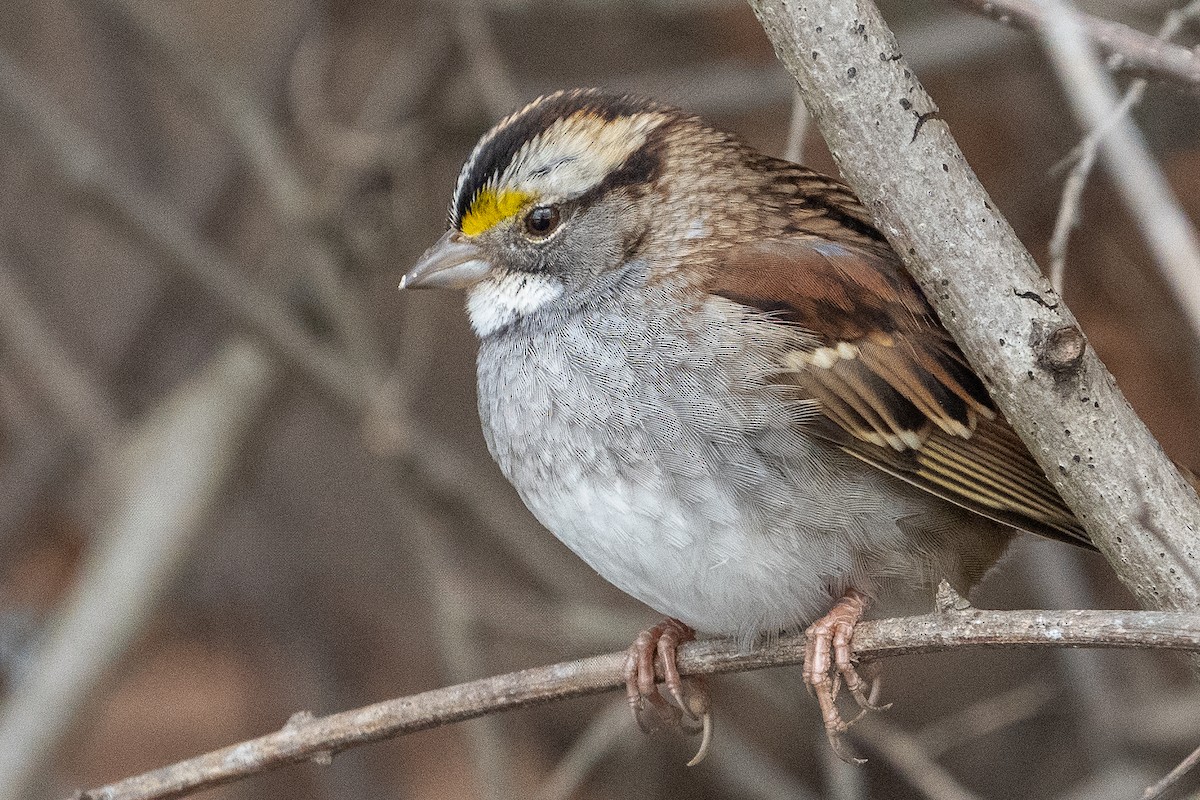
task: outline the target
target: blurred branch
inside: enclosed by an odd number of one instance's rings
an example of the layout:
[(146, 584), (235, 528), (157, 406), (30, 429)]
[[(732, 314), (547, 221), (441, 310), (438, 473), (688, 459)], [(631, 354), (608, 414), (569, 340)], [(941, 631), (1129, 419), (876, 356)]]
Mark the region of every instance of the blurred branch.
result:
[(492, 119), (498, 120), (511, 113), (522, 99), (517, 90), (515, 82), (505, 63), (488, 21), (486, 5), (479, 2), (469, 2), (462, 5), (456, 14), (455, 19), (461, 50), (467, 60), (475, 91)]
[(116, 169), (91, 139), (69, 118), (62, 106), (5, 51), (0, 50), (0, 102), (7, 106), (15, 118), (29, 128), (39, 146), (53, 157), (57, 170), (72, 188), (100, 199), (144, 243), (165, 257), (168, 263), (216, 297), (289, 361), (344, 404), (357, 408), (366, 404), (369, 389), (329, 346), (316, 343), (279, 301), (254, 285), (219, 253), (202, 241), (184, 215), (164, 196), (135, 184)]
[(824, 796), (825, 800), (869, 800), (864, 771), (856, 764), (847, 763), (829, 746), (823, 728), (816, 738), (816, 754), (820, 764), (820, 772), (823, 778)]
[(183, 33), (186, 27), (169, 18), (170, 10), (157, 4), (148, 5), (124, 0), (74, 0), (77, 4), (92, 11), (102, 26), (118, 29), (135, 51), (141, 51), (158, 73), (168, 71), (176, 76), (203, 105), (208, 113), (202, 119), (214, 121), (225, 130), (265, 189), (273, 205), (287, 218), (297, 218), (312, 212), (316, 206), (315, 199), (307, 189), (304, 177), (296, 167), (282, 136), (266, 111), (263, 103), (246, 91), (247, 81), (230, 74), (210, 56), (208, 51), (187, 40)]
[(544, 587), (560, 587), (561, 576), (579, 568), (566, 549), (549, 543), (544, 548), (523, 537), (518, 521), (529, 517), (511, 491), (493, 472), (484, 473), (451, 442), (391, 404), (397, 392), (380, 386), (383, 377), (345, 359), (338, 350), (312, 337), (281, 301), (249, 280), (244, 272), (208, 245), (170, 199), (130, 181), (110, 164), (100, 150), (53, 99), (6, 51), (0, 49), (0, 106), (7, 106), (16, 118), (30, 129), (38, 146), (47, 151), (70, 186), (98, 198), (148, 247), (162, 256), (166, 263), (206, 290), (267, 342), (286, 363), (296, 368), (340, 406), (363, 419), (383, 420), (375, 431), (388, 427), (389, 436), (377, 436), (375, 452), (418, 478), (423, 487), (452, 508), (467, 510), (480, 527), (493, 535), (530, 568)]
[[(1090, 734), (1080, 742), (1080, 759), (1098, 769), (1120, 764), (1128, 755), (1121, 746), (1120, 735), (1125, 725), (1115, 705), (1120, 694), (1119, 683), (1107, 668), (1103, 654), (1089, 654), (1073, 650), (1058, 650), (1052, 656), (1058, 665), (1057, 675), (1065, 694), (1064, 702), (1075, 710), (1075, 717)], [(1015, 565), (1024, 572), (1036, 605), (1049, 608), (1097, 607), (1103, 604), (1089, 586), (1081, 559), (1067, 548), (1050, 547), (1025, 550)], [(1147, 679), (1153, 681), (1155, 676), (1146, 665), (1142, 665)]]
[(590, 722), (546, 779), (535, 796), (535, 800), (569, 800), (575, 796), (590, 774), (618, 745), (629, 741), (630, 715), (628, 704), (622, 700), (607, 704)]
[(0, 350), (17, 364), (45, 402), (76, 436), (90, 448), (92, 457), (101, 457), (111, 452), (121, 431), (120, 416), (109, 398), (92, 376), (75, 362), (13, 276), (10, 265), (0, 257)]
[[(1194, 91), (1200, 88), (1200, 56), (1187, 48), (1167, 43), (1155, 37), (1119, 23), (1081, 14), (1079, 20), (1084, 34), (1090, 42), (1107, 53), (1119, 57), (1122, 69), (1154, 78), (1175, 80), (1190, 85)], [(987, 17), (1021, 30), (1037, 32), (1045, 25), (1050, 15), (1049, 4), (1035, 0), (952, 0), (955, 4), (973, 13)]]
[(967, 789), (933, 758), (921, 745), (916, 738), (904, 731), (881, 715), (870, 715), (850, 731), (854, 739), (863, 743), (886, 759), (921, 795), (929, 800), (979, 800), (979, 796)]
[(799, 88), (795, 87), (793, 91), (792, 107), (787, 140), (783, 158), (795, 163), (800, 163), (803, 158), (803, 149), (810, 120), (809, 115)]
[[(418, 562), (428, 587), (426, 594), (432, 606), (432, 623), (444, 674), (451, 683), (461, 683), (484, 672), (479, 649), (471, 639), (472, 608), (477, 605), (463, 578), (464, 570), (449, 538), (436, 521), (419, 512), (418, 518), (397, 512), (396, 516)], [(504, 732), (493, 718), (482, 717), (472, 721), (465, 731), (478, 797), (485, 799), (504, 800), (512, 795), (510, 768), (513, 760)]]
[[(1113, 183), (1139, 228), (1162, 273), (1191, 325), (1194, 338), (1190, 345), (1193, 352), (1200, 342), (1200, 243), (1190, 221), (1179, 204), (1162, 170), (1151, 156), (1140, 132), (1123, 111), (1110, 77), (1092, 52), (1079, 15), (1070, 4), (1059, 0), (1046, 0), (1039, 34), (1077, 118), (1087, 129), (1104, 132), (1100, 141), (1101, 153)], [(1184, 12), (1191, 13), (1196, 3)]]
[[(726, 796), (750, 800), (818, 800), (818, 795), (796, 779), (791, 771), (783, 768), (764, 753), (761, 745), (731, 726), (723, 724), (718, 729), (719, 745), (711, 749), (705, 761), (698, 767), (707, 771), (727, 788)], [(632, 726), (627, 705), (624, 709), (628, 726)], [(822, 740), (821, 749), (831, 749)], [(684, 758), (694, 755), (690, 750)]]
[(0, 800), (19, 800), (31, 796), (31, 783), (95, 685), (143, 627), (181, 561), (189, 543), (206, 518), (242, 452), (241, 441), (250, 430), (275, 381), (270, 361), (257, 347), (237, 341), (218, 354), (196, 379), (188, 382), (141, 423), (115, 457), (114, 465), (104, 478), (123, 482), (112, 488), (111, 514), (97, 529), (78, 581), (0, 709)]
[[(0, 471), (0, 535), (0, 552), (11, 553), (23, 524), (57, 479), (75, 463), (76, 452), (61, 427), (42, 424), (34, 428), (24, 430), (16, 437), (5, 431), (4, 469)], [(16, 380), (0, 372), (0, 395), (16, 394), (14, 388)]]
[[(797, 84), (778, 64), (748, 65), (741, 59), (728, 58), (704, 61), (678, 68), (616, 73), (605, 77), (603, 84), (616, 90), (633, 91), (710, 116), (749, 112), (773, 105), (792, 102)], [(910, 24), (897, 30), (897, 37), (903, 45), (910, 66), (919, 71), (953, 70), (974, 62), (1010, 55), (1015, 41), (1021, 41), (1017, 33), (973, 17), (954, 18), (939, 16), (929, 21)], [(530, 83), (521, 85), (521, 96), (532, 97), (540, 93), (544, 86)]]
[[(301, 712), (280, 731), (100, 788), (79, 792), (73, 800), (154, 800), (180, 796), (289, 764), (315, 759), (326, 763), (331, 755), (347, 748), (493, 713), (623, 688), (624, 651), (531, 669), (426, 692), (320, 718)], [(1170, 612), (1122, 611), (986, 611), (973, 609), (862, 623), (854, 632), (853, 649), (860, 660), (979, 647), (1124, 647), (1200, 651), (1200, 615)], [(747, 653), (728, 641), (691, 642), (680, 649), (679, 666), (684, 675), (707, 675), (802, 663), (805, 642), (804, 635), (789, 635)]]
[(299, 255), (298, 260), (326, 312), (330, 314), (356, 361), (381, 372), (383, 361), (369, 319), (354, 294), (346, 288), (325, 234), (325, 227), (316, 193), (290, 153), (278, 128), (265, 110), (265, 104), (244, 90), (248, 82), (228, 72), (203, 49), (181, 34), (182, 27), (172, 18), (172, 10), (158, 4), (147, 5), (126, 0), (79, 0), (95, 7), (105, 25), (116, 25), (155, 62), (162, 63), (190, 89), (212, 113), (210, 118), (220, 126), (245, 159), (263, 187)]
[(1200, 554), (1200, 499), (1134, 412), (1065, 307), (973, 173), (934, 103), (912, 73), (879, 12), (869, 0), (841, 0), (799, 5), (781, 0), (750, 0), (779, 56), (805, 92), (806, 102), (840, 168), (990, 390), (993, 397), (1124, 584), (1149, 608), (1200, 609), (1200, 585), (1191, 566)]
[(972, 741), (1037, 715), (1059, 694), (1059, 690), (1047, 681), (1037, 680), (1021, 684), (1009, 690), (982, 699), (955, 712), (927, 724), (916, 734), (916, 739), (929, 757), (934, 758)]

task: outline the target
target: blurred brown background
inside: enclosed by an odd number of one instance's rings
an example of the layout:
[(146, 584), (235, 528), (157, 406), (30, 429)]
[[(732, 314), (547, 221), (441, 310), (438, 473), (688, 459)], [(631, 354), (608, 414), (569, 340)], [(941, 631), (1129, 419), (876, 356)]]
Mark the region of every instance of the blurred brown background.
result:
[[(606, 585), (531, 520), (487, 457), (474, 408), (473, 341), (456, 295), (400, 295), (398, 277), (440, 233), (457, 170), (478, 136), (509, 109), (547, 90), (582, 84), (634, 91), (675, 102), (781, 155), (792, 109), (792, 86), (747, 6), (724, 0), (266, 2), (262, 0), (9, 0), (0, 7), (0, 660), (0, 798), (59, 797), (273, 730), (302, 708), (320, 714), (519, 668), (619, 649), (657, 616)], [(209, 798), (708, 798), (1133, 797), (1200, 742), (1200, 699), (1177, 658), (1145, 653), (995, 651), (891, 661), (884, 667), (890, 712), (853, 738), (870, 763), (853, 769), (833, 760), (796, 671), (715, 678), (716, 752), (699, 768), (684, 768), (695, 741), (640, 736), (614, 694), (513, 713), (347, 751), (327, 767), (298, 765), (210, 792)], [(1034, 40), (933, 0), (891, 1), (882, 10), (982, 180), (1037, 258), (1043, 261), (1062, 189), (1058, 164), (1082, 136)], [(1172, 457), (1198, 466), (1196, 346), (1115, 194), (1098, 171), (1091, 181), (1069, 257), (1066, 296), (1096, 348)], [(1100, 558), (1042, 541), (1023, 541), (974, 600), (991, 608), (1131, 606)], [(1153, 84), (1136, 116), (1189, 215), (1200, 216), (1200, 100), (1173, 85)], [(1170, 6), (1153, 0), (1096, 0), (1085, 10), (1153, 32)], [(948, 786), (890, 746), (915, 745), (957, 783)], [(815, 131), (808, 132), (805, 161), (835, 171)], [(1178, 41), (1197, 43), (1195, 24)]]

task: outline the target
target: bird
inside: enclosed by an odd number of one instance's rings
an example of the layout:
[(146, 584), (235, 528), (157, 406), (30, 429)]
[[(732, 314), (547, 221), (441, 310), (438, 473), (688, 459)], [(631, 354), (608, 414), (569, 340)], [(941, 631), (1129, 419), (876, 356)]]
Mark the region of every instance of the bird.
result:
[[(538, 521), (607, 580), (666, 617), (637, 636), (626, 657), (626, 691), (635, 720), (646, 730), (669, 726), (704, 732), (701, 759), (711, 738), (711, 708), (703, 683), (679, 676), (677, 648), (695, 637), (729, 637), (748, 650), (784, 631), (805, 630), (804, 683), (817, 698), (829, 742), (849, 761), (840, 737), (854, 720), (879, 707), (876, 682), (861, 675), (850, 648), (853, 629), (869, 608), (946, 581), (964, 595), (980, 582), (1020, 531), (1093, 549), (1086, 533), (1014, 431), (867, 210), (845, 183), (811, 169), (763, 153), (690, 113), (654, 100), (595, 89), (569, 89), (542, 96), (500, 121), (480, 139), (460, 170), (445, 233), (402, 278), (401, 289), (465, 289), (467, 315), (478, 340), (478, 411), (489, 453)], [(837, 706), (843, 686), (862, 710), (847, 723)], [(665, 697), (654, 680), (656, 657), (664, 677)]]

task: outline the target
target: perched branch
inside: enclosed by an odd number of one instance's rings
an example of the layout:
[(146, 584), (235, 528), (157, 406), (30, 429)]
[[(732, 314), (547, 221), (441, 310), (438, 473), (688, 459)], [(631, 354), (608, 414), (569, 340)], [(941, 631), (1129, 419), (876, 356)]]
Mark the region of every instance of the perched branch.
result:
[(879, 12), (869, 0), (843, 0), (801, 5), (778, 0), (750, 0), (778, 54), (803, 89), (807, 103), (843, 173), (923, 289), (1008, 418), (1127, 587), (1149, 608), (1192, 610), (1200, 607), (1200, 588), (1191, 567), (1200, 553), (1200, 501), (1124, 398), (1065, 307), (972, 172), (933, 102), (908, 68)]
[[(178, 797), (291, 763), (313, 760), (327, 762), (331, 755), (350, 747), (474, 718), (482, 715), (623, 688), (623, 651), (489, 678), (318, 718), (305, 713), (295, 715), (282, 730), (107, 786), (78, 793), (74, 800), (155, 800)], [(855, 631), (853, 646), (857, 656), (863, 659), (983, 647), (1143, 647), (1200, 652), (1200, 615), (1168, 612), (1120, 611), (986, 611), (972, 609), (863, 623)], [(725, 640), (690, 643), (680, 649), (679, 666), (684, 675), (707, 675), (802, 663), (805, 644), (803, 635), (791, 635), (747, 653)]]
[[(1080, 15), (1080, 22), (1088, 39), (1108, 54), (1119, 57), (1122, 69), (1148, 77), (1174, 80), (1189, 84), (1194, 91), (1200, 89), (1200, 56), (1187, 48), (1169, 43), (1125, 25), (1087, 15)], [(1047, 18), (1047, 6), (1034, 0), (952, 0), (959, 6), (966, 10), (995, 20), (1021, 30), (1035, 32), (1042, 28)]]

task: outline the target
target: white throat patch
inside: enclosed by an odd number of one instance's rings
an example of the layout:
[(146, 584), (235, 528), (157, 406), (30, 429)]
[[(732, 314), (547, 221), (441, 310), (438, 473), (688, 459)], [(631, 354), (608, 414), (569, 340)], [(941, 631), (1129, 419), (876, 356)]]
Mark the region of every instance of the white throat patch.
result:
[(477, 336), (483, 338), (533, 312), (562, 295), (564, 290), (561, 284), (545, 276), (531, 273), (514, 271), (488, 277), (468, 290), (467, 309), (470, 322)]

